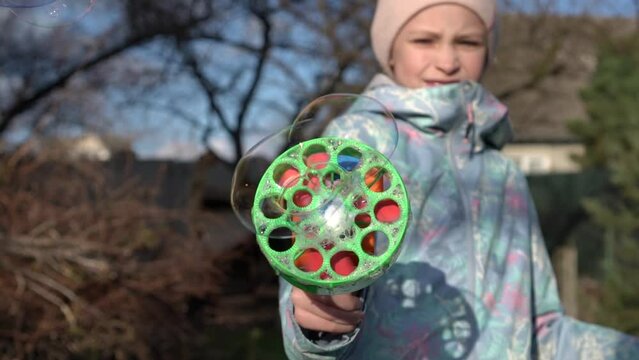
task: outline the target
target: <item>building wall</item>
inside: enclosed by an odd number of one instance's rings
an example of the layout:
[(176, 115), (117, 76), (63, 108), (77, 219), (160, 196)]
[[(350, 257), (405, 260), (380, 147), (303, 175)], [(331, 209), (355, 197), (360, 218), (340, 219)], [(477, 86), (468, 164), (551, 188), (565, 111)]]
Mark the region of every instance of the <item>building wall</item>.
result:
[(525, 174), (544, 174), (567, 173), (575, 173), (580, 171), (580, 167), (576, 162), (572, 160), (572, 156), (583, 154), (584, 150), (583, 145), (579, 144), (536, 144), (514, 143), (506, 146), (502, 151), (505, 155), (513, 160)]

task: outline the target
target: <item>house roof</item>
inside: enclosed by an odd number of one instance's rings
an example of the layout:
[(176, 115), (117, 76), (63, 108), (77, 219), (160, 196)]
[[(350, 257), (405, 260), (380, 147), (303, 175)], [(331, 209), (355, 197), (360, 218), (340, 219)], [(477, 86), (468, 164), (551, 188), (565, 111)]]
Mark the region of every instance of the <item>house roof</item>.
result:
[(598, 19), (587, 17), (559, 17), (555, 16), (535, 17), (520, 15), (508, 15), (502, 17), (499, 44), (495, 63), (491, 65), (484, 79), (486, 86), (509, 106), (511, 120), (515, 133), (515, 142), (544, 142), (563, 143), (576, 141), (576, 137), (569, 131), (566, 125), (570, 120), (587, 120), (587, 114), (580, 96), (580, 90), (587, 86), (597, 66), (596, 39), (603, 34), (616, 36), (629, 33), (634, 27), (634, 21), (627, 19)]

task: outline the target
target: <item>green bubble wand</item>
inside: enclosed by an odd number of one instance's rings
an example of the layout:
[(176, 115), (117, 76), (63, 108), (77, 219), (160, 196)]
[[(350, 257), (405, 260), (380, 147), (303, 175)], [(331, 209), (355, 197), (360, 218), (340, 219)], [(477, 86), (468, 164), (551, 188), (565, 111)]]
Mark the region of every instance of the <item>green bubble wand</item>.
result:
[[(326, 295), (356, 291), (370, 285), (395, 262), (410, 219), (410, 204), (402, 178), (389, 159), (397, 143), (397, 125), (391, 113), (375, 99), (358, 95), (332, 94), (317, 99), (305, 108), (290, 127), (266, 138), (251, 149), (239, 162), (233, 178), (232, 205), (241, 222), (255, 232), (259, 247), (276, 273), (295, 286), (310, 292)], [(317, 120), (306, 117), (321, 104), (354, 99), (351, 112), (365, 101), (379, 104), (383, 120), (379, 125), (387, 128), (394, 142), (385, 154), (359, 140), (334, 137), (319, 137), (293, 145), (273, 160), (263, 173), (264, 161), (258, 154), (286, 133), (288, 139), (295, 138)]]

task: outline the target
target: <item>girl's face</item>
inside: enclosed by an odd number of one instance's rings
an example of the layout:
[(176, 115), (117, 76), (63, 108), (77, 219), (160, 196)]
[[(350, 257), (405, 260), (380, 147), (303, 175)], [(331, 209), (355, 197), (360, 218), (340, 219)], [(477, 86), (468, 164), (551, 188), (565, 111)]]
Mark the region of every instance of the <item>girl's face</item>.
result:
[(394, 41), (389, 62), (396, 82), (406, 87), (413, 88), (427, 87), (467, 80), (479, 81), (483, 71), (487, 48), (487, 28), (477, 14), (463, 6), (452, 4), (441, 4), (426, 8), (410, 19), (401, 29)]

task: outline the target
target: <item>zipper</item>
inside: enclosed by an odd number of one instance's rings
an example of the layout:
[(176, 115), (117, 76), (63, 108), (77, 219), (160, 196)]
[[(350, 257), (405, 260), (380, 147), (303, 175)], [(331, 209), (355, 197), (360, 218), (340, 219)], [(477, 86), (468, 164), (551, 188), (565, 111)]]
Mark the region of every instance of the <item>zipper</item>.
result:
[[(446, 150), (449, 161), (453, 169), (453, 176), (458, 190), (461, 196), (465, 215), (467, 219), (465, 227), (465, 236), (469, 243), (470, 251), (468, 257), (469, 270), (469, 284), (468, 288), (471, 295), (476, 297), (476, 276), (475, 245), (473, 235), (473, 221), (471, 205), (465, 188), (461, 182), (461, 176), (460, 171), (458, 168), (453, 149), (453, 137), (459, 128), (450, 131), (446, 138)], [(469, 299), (472, 305), (474, 303), (474, 299)], [(476, 358), (476, 355), (471, 355), (471, 358)], [(474, 314), (474, 306), (471, 306)], [(473, 123), (468, 125), (474, 127)]]
[[(447, 137), (447, 155), (453, 169), (453, 173), (457, 189), (460, 193), (462, 200), (465, 215), (468, 220), (465, 227), (466, 237), (469, 241), (472, 249), (469, 258), (472, 269), (475, 269), (475, 259), (474, 254), (475, 250), (474, 241), (472, 234), (473, 221), (471, 208), (469, 199), (465, 188), (461, 182), (461, 176), (454, 157), (452, 141), (452, 134)], [(475, 292), (475, 274), (473, 270), (471, 273), (470, 289), (472, 289), (473, 296)]]

